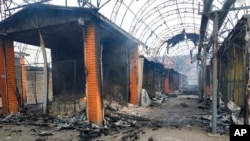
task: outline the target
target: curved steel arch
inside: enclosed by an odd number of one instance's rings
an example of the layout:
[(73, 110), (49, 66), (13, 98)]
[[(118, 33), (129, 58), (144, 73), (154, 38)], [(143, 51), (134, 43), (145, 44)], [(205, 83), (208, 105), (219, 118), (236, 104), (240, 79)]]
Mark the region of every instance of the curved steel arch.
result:
[[(156, 0), (149, 0), (144, 3), (140, 6), (139, 5), (139, 10), (133, 10), (130, 6), (134, 4), (135, 0), (131, 0), (125, 2), (121, 0), (117, 0), (113, 9), (111, 19), (112, 21), (116, 21), (119, 11), (122, 15), (119, 15), (120, 25), (122, 27), (125, 20), (124, 19), (128, 18), (128, 11), (130, 11), (130, 15), (133, 19), (130, 24), (128, 32), (129, 32), (143, 42), (149, 46), (151, 52), (156, 52), (151, 48), (155, 48), (158, 50), (157, 44), (161, 41), (176, 35), (176, 33), (180, 32), (184, 29), (190, 30), (188, 32), (189, 34), (191, 30), (195, 33), (199, 32), (199, 28), (201, 19), (198, 13), (198, 6), (200, 1), (202, 7), (203, 5), (202, 0), (191, 0), (193, 1), (185, 0), (174, 0), (165, 2), (163, 1), (156, 3)], [(216, 4), (212, 4), (212, 10), (218, 10), (223, 4), (223, 0), (218, 0)], [(180, 25), (173, 27), (167, 23), (169, 22), (174, 21), (179, 21)], [(208, 39), (212, 32), (211, 27), (206, 30), (206, 36)], [(223, 30), (230, 28), (229, 24), (233, 26), (233, 23), (225, 23)], [(173, 17), (163, 16), (168, 14), (171, 15), (175, 15), (177, 18), (170, 19)], [(188, 23), (182, 19), (185, 18), (190, 19), (192, 18), (192, 22), (188, 21)], [(165, 23), (167, 28), (163, 28)], [(164, 10), (166, 9), (171, 9), (168, 11)], [(187, 16), (185, 12), (189, 14)], [(226, 36), (226, 33), (222, 34)], [(227, 21), (232, 21), (231, 19)], [(174, 30), (171, 28), (175, 28)], [(162, 32), (158, 31), (162, 30)], [(149, 54), (155, 54), (151, 53)]]
[[(132, 31), (134, 30), (135, 26), (133, 25), (137, 25), (135, 24), (139, 22), (138, 21), (145, 11), (150, 5), (156, 1), (157, 0), (149, 0), (145, 3), (144, 4), (141, 8), (140, 6), (140, 8), (136, 14), (136, 18), (135, 16), (134, 19), (133, 19), (131, 24), (130, 27), (129, 31)], [(129, 33), (133, 34), (131, 32)]]
[[(151, 57), (155, 57), (164, 54), (164, 57), (170, 58), (172, 57), (168, 55), (178, 55), (182, 52), (187, 52), (191, 49), (198, 52), (198, 47), (195, 48), (195, 46), (189, 43), (182, 42), (178, 43), (175, 47), (171, 47), (169, 54), (163, 52), (166, 51), (166, 44), (158, 45), (165, 40), (169, 39), (179, 33), (184, 29), (191, 30), (186, 33), (193, 31), (198, 34), (201, 34), (202, 27), (209, 27), (205, 28), (202, 43), (206, 44), (210, 39), (211, 35), (213, 31), (212, 26), (212, 22), (201, 21), (202, 15), (198, 15), (198, 4), (200, 1), (201, 11), (205, 8), (213, 10), (219, 10), (223, 8), (226, 1), (224, 0), (218, 0), (211, 2), (212, 7), (203, 5), (203, 0), (171, 0), (167, 1), (147, 0), (138, 5), (137, 9), (133, 9), (133, 4), (135, 4), (135, 0), (126, 0), (126, 2), (122, 0), (117, 0), (113, 9), (111, 17), (111, 20), (122, 27), (125, 25), (126, 19), (129, 19), (129, 26), (127, 31), (140, 40), (145, 43), (148, 47), (147, 52)], [(229, 29), (233, 28), (237, 20), (238, 20), (236, 11), (232, 12), (229, 12), (225, 20), (221, 20), (223, 24), (220, 29), (219, 35), (223, 39), (231, 30)], [(166, 15), (162, 17), (163, 13), (168, 13), (176, 16), (174, 18)], [(173, 21), (178, 21), (178, 25), (172, 25), (167, 23)], [(191, 19), (184, 21), (184, 18)], [(185, 14), (186, 11), (189, 14)], [(181, 61), (176, 63), (182, 63)], [(248, 1), (248, 6), (250, 3)]]
[(129, 7), (131, 6), (134, 1), (132, 0), (129, 4), (129, 6), (126, 6), (127, 8), (122, 18), (120, 25), (121, 28), (123, 23), (123, 22), (128, 11), (131, 11), (133, 13)]
[[(130, 30), (128, 31), (133, 31), (135, 26), (136, 25), (137, 25), (139, 21), (141, 18), (141, 17), (145, 12), (148, 7), (150, 7), (151, 4), (157, 1), (155, 0), (149, 0), (145, 3), (147, 4), (145, 4), (141, 7), (137, 13), (135, 18), (134, 18), (132, 23), (131, 26)], [(203, 2), (200, 0), (195, 0), (198, 1)], [(186, 2), (182, 1), (180, 2), (184, 3)], [(129, 32), (132, 34), (133, 34), (133, 32)], [(171, 2), (173, 1), (169, 1), (167, 2)], [(165, 1), (164, 3), (166, 3)]]
[[(168, 19), (167, 16), (168, 18), (171, 14), (168, 13), (172, 11), (177, 11), (177, 9), (173, 9), (170, 11), (168, 11), (164, 13), (163, 14), (162, 12), (160, 17), (158, 16), (153, 19), (150, 20), (148, 25), (153, 28), (153, 24), (154, 25), (158, 23), (160, 24), (158, 25), (165, 24), (168, 28), (168, 24), (166, 23), (166, 19), (168, 22), (172, 20), (173, 19)], [(138, 39), (141, 39), (141, 35), (142, 36), (146, 34), (144, 33), (148, 31), (148, 28), (144, 27), (145, 28), (141, 30), (144, 32), (140, 33), (142, 34), (138, 36)], [(196, 16), (198, 17), (194, 17), (198, 19), (201, 17)], [(176, 17), (172, 18), (175, 19), (179, 19)], [(191, 16), (190, 17), (190, 18), (195, 18)], [(187, 12), (187, 13), (191, 13), (192, 14), (191, 12)], [(165, 19), (164, 21), (161, 19)], [(155, 27), (153, 30), (155, 31)], [(190, 16), (186, 16), (187, 17), (188, 17)], [(173, 33), (172, 35), (174, 35)], [(159, 23), (160, 22), (162, 23)]]
[[(117, 0), (113, 2), (112, 8), (109, 8), (111, 13), (110, 20), (114, 22), (122, 28), (129, 26), (127, 31), (148, 45), (150, 50), (154, 56), (159, 55), (155, 51), (164, 49), (165, 46), (159, 47), (159, 43), (172, 37), (176, 35), (184, 29), (196, 32), (200, 32), (201, 19), (201, 15), (198, 15), (198, 6), (200, 1), (201, 10), (203, 10), (203, 0), (170, 0), (166, 1), (148, 0), (143, 1), (133, 0)], [(235, 24), (238, 19), (237, 15), (243, 13), (238, 11), (230, 11), (224, 22), (220, 29), (219, 34), (222, 39), (229, 33)], [(220, 10), (226, 0), (217, 0), (212, 2), (212, 10)], [(96, 1), (88, 1), (89, 3), (93, 2), (92, 6), (95, 5), (94, 2), (100, 3), (95, 7), (101, 8), (112, 2), (109, 0), (98, 0)], [(16, 5), (12, 0), (0, 0), (2, 2), (6, 2), (1, 7), (6, 7), (10, 9), (11, 5)], [(31, 3), (37, 1), (44, 1), (42, 0), (19, 0), (22, 2), (17, 6), (21, 6), (26, 3)], [(212, 32), (211, 26), (204, 32), (209, 36), (210, 36)], [(174, 25), (168, 23), (178, 20), (178, 24)], [(250, 2), (245, 2), (245, 5), (249, 5)], [(176, 50), (173, 48), (169, 48), (174, 52)], [(101, 3), (104, 4), (101, 6), (97, 6)], [(184, 21), (184, 18), (191, 19)], [(130, 24), (125, 24), (128, 20)], [(3, 17), (3, 11), (0, 16)], [(191, 49), (194, 46), (189, 45)], [(19, 46), (19, 50), (24, 50), (26, 49), (21, 49)], [(185, 45), (183, 49), (187, 48)], [(4, 9), (1, 8), (1, 12)], [(172, 17), (173, 14), (176, 17)], [(212, 26), (210, 22), (209, 25)], [(190, 33), (189, 31), (186, 33)], [(153, 34), (153, 36), (149, 35)]]
[[(150, 18), (148, 17), (152, 17), (152, 15), (156, 14), (154, 13), (159, 13), (159, 11), (161, 11), (163, 9), (167, 9), (168, 7), (175, 6), (174, 2), (173, 5), (167, 5), (166, 3), (162, 3), (154, 7), (148, 11), (147, 10), (147, 14), (145, 14), (141, 17), (139, 22), (135, 23), (138, 25), (134, 26), (133, 25), (134, 29), (131, 31), (130, 32), (131, 34), (135, 36), (136, 36), (137, 32), (138, 32), (140, 27), (142, 27), (143, 24), (147, 25), (146, 26), (146, 27), (150, 27), (151, 28), (147, 23), (146, 21), (148, 21), (146, 20)], [(174, 12), (169, 14), (173, 14), (171, 15), (175, 14), (178, 14), (180, 10), (184, 9), (185, 10), (189, 9), (187, 8), (175, 8), (177, 9), (172, 9), (167, 12)], [(179, 19), (178, 16), (177, 18)], [(181, 4), (183, 4), (182, 2)], [(162, 18), (161, 20), (163, 20)], [(197, 6), (198, 8), (198, 5)]]
[[(151, 12), (155, 12), (154, 13), (158, 11), (159, 11), (159, 5), (163, 4), (162, 10), (163, 8), (167, 8), (169, 6), (174, 6), (177, 4), (173, 3), (173, 5), (166, 5), (166, 1), (164, 4), (164, 2), (160, 4), (151, 11), (152, 10), (148, 10), (152, 13), (148, 13), (148, 12), (147, 10), (146, 14), (142, 15), (138, 17), (138, 14), (137, 17), (134, 19), (138, 19), (137, 20), (135, 23), (133, 20), (131, 27), (133, 27), (133, 29), (130, 29), (129, 32), (133, 35), (135, 35), (134, 31), (135, 32), (139, 31), (137, 30), (135, 25), (137, 25), (137, 27), (141, 27), (142, 24), (146, 24), (145, 22), (146, 20), (144, 19), (148, 19), (151, 15), (152, 16), (153, 13)], [(181, 3), (177, 3), (180, 4), (187, 4), (185, 3), (184, 3), (182, 0)], [(197, 7), (198, 9), (198, 4), (199, 3), (195, 4)], [(189, 8), (182, 8), (184, 9), (188, 9)], [(189, 9), (192, 9), (191, 6)], [(146, 12), (141, 12), (141, 13), (145, 13)], [(183, 9), (181, 8), (180, 8), (178, 9)], [(189, 2), (188, 4), (190, 4)], [(191, 5), (193, 5), (192, 3)], [(174, 14), (176, 14), (175, 12)], [(133, 24), (134, 22), (134, 26)], [(198, 16), (198, 13), (197, 14)], [(146, 16), (148, 17), (145, 17)]]
[(123, 2), (123, 0), (117, 0), (113, 8), (110, 19), (112, 22), (116, 22), (117, 15), (120, 8)]
[[(240, 11), (230, 11), (227, 16), (223, 24), (222, 25), (222, 26), (218, 34), (225, 34), (226, 37), (231, 31), (234, 27), (234, 26), (237, 22), (238, 20), (237, 16)], [(229, 26), (228, 24), (229, 22)]]
[[(142, 18), (140, 17), (143, 15), (145, 15), (145, 11), (147, 15), (148, 11), (147, 13), (148, 6), (149, 7), (155, 2), (157, 1), (155, 0), (148, 0), (147, 2), (143, 4), (137, 12), (138, 13), (133, 13), (136, 14), (130, 27), (130, 31), (129, 29), (130, 32), (132, 27), (133, 28), (136, 26), (132, 26), (135, 24), (133, 23), (137, 23), (139, 22), (137, 21), (143, 22)], [(196, 4), (198, 8), (198, 1), (199, 2), (201, 2), (201, 7), (202, 5), (203, 4), (201, 0), (194, 0), (190, 1), (186, 0), (187, 1), (180, 0), (176, 0), (178, 1), (168, 1), (168, 3), (176, 5), (177, 4), (189, 4), (193, 5), (189, 7), (195, 8), (194, 7), (194, 4)], [(113, 13), (118, 13), (118, 12), (122, 4), (125, 5), (124, 1), (120, 0), (116, 1), (116, 3), (114, 7), (120, 7), (118, 8), (114, 8), (112, 12), (112, 14), (113, 15), (114, 15)], [(118, 16), (116, 15), (117, 16), (111, 16), (113, 17), (110, 19), (114, 19)], [(214, 5), (213, 7), (217, 9), (220, 9), (218, 8)], [(131, 3), (135, 1), (133, 1), (133, 0), (129, 2)], [(219, 7), (222, 3), (222, 2), (218, 2), (220, 3)], [(166, 5), (166, 1), (165, 4), (165, 6), (168, 6), (170, 5)], [(123, 20), (124, 18), (126, 16), (123, 16)], [(120, 6), (116, 6), (119, 4)], [(126, 15), (126, 14), (127, 13), (123, 14)], [(116, 20), (111, 20), (113, 21), (114, 21)], [(126, 8), (128, 9), (129, 7)], [(129, 10), (125, 10), (127, 11)], [(149, 13), (148, 15), (150, 15)], [(136, 20), (137, 22), (135, 22)]]
[(143, 17), (137, 17), (138, 21), (137, 19), (137, 22), (133, 23), (137, 26), (135, 26), (132, 25), (134, 28), (131, 30), (128, 31), (133, 35), (135, 35), (136, 32), (138, 32), (138, 29), (136, 28), (141, 27), (142, 24), (145, 24), (148, 28), (148, 26), (145, 22), (145, 20), (152, 16), (153, 14), (159, 11), (159, 9), (161, 9), (165, 8), (169, 6), (173, 6), (175, 4), (169, 5), (168, 6), (168, 2), (172, 2), (170, 1), (166, 2), (164, 2), (159, 4), (146, 12), (142, 15), (141, 16)]
[[(170, 28), (175, 29), (170, 32), (176, 32), (181, 33), (182, 29), (183, 31), (182, 27), (177, 26), (179, 25), (175, 25), (168, 28)], [(163, 37), (169, 37), (166, 35), (170, 33), (168, 32), (164, 31), (168, 29), (166, 29), (164, 30), (157, 35)], [(154, 39), (155, 41), (152, 41), (152, 44), (148, 46), (151, 47), (155, 47), (155, 45), (157, 42), (157, 40), (161, 40), (158, 38)], [(193, 23), (190, 23), (191, 26)], [(188, 28), (187, 26), (186, 30)], [(164, 40), (166, 40), (165, 38)]]
[[(174, 32), (176, 29), (175, 27), (174, 31), (172, 30), (174, 29), (170, 27), (172, 26), (169, 26), (163, 29), (158, 29), (162, 27), (164, 23), (162, 23), (158, 25), (154, 28), (152, 28), (155, 32), (156, 33), (160, 33), (155, 31), (161, 30), (165, 31), (169, 34), (167, 35), (175, 36), (177, 34), (179, 33)], [(185, 30), (183, 29), (190, 31), (188, 30), (197, 31), (194, 33), (198, 33), (199, 29), (198, 27), (193, 27), (193, 24), (195, 23), (185, 23), (184, 26), (185, 24), (185, 28), (181, 27), (183, 26), (177, 25), (179, 29), (180, 27), (180, 31)], [(147, 41), (149, 37), (151, 37), (149, 34), (146, 39), (147, 40), (144, 39), (148, 32), (148, 29), (144, 28), (145, 29), (142, 29), (141, 35), (137, 38), (143, 41), (147, 44)], [(164, 37), (160, 36), (158, 35), (160, 34), (157, 34), (158, 36), (155, 37), (158, 38), (162, 37), (163, 38), (162, 39), (167, 37), (163, 36)], [(174, 21), (177, 19), (175, 18), (173, 19), (167, 21)], [(190, 18), (192, 18), (191, 16)], [(152, 24), (154, 24), (153, 22)]]
[[(140, 39), (143, 38), (145, 38), (142, 40), (146, 40), (146, 43), (152, 34), (157, 38), (160, 36), (158, 35), (160, 34), (155, 33), (156, 29), (161, 28), (160, 27), (159, 25), (158, 28), (154, 29), (146, 23), (148, 23), (148, 21), (145, 21), (150, 17), (152, 17), (152, 13), (150, 13), (147, 11), (148, 9), (144, 7), (144, 10), (146, 11), (141, 12), (139, 11), (142, 11), (143, 7), (136, 13), (141, 13), (141, 16), (136, 15), (134, 18), (135, 19), (142, 25), (146, 25), (143, 28), (147, 30), (140, 29), (139, 28), (140, 32), (135, 32), (141, 35), (138, 35)], [(185, 3), (185, 1), (178, 1), (174, 4), (172, 0), (172, 4), (170, 1), (170, 6), (175, 6), (177, 5), (175, 4), (182, 5), (191, 4), (191, 7), (193, 8), (183, 8), (184, 11), (189, 11), (189, 10), (193, 12), (193, 14), (194, 16), (196, 12), (198, 13), (194, 7), (194, 4), (196, 4), (198, 8), (198, 6), (197, 2), (200, 2), (196, 0), (197, 1), (188, 2), (190, 3)], [(133, 19), (132, 25), (131, 23), (130, 30), (132, 26), (135, 30), (138, 27), (142, 27), (144, 26), (137, 25), (137, 27), (133, 26), (134, 21)], [(194, 30), (198, 29), (199, 28), (196, 25), (195, 19), (193, 17), (194, 25), (193, 23)], [(160, 11), (159, 10), (159, 4), (155, 6), (154, 7), (153, 9), (155, 9), (154, 12)], [(181, 9), (181, 8), (177, 10), (175, 9), (173, 14), (180, 13), (185, 13), (179, 10)], [(165, 8), (169, 6), (165, 2), (164, 4), (160, 4), (163, 8)], [(152, 5), (148, 3), (146, 4), (144, 4), (144, 6), (149, 7)], [(219, 9), (218, 7), (214, 6), (214, 9)], [(185, 18), (185, 14), (182, 16), (181, 17)], [(149, 1), (152, 3), (156, 1)], [(185, 22), (180, 22), (183, 23), (185, 24)], [(140, 17), (142, 18), (137, 18)], [(184, 26), (183, 28), (185, 28)], [(148, 30), (148, 34), (147, 32)], [(157, 40), (159, 39), (155, 39)], [(145, 13), (147, 14), (144, 14)]]
[[(162, 44), (158, 47), (154, 47), (153, 49), (155, 50), (151, 52), (151, 55), (156, 56), (160, 55), (159, 54), (158, 50), (162, 50), (160, 49), (165, 48), (167, 51), (167, 47), (166, 42), (165, 44)], [(190, 51), (192, 50), (196, 52), (197, 52), (197, 50), (196, 46), (192, 44), (187, 44), (189, 45), (183, 45), (180, 47)], [(181, 43), (177, 44), (177, 48), (176, 46), (168, 48), (169, 52), (168, 54), (172, 54), (170, 53), (174, 51), (172, 50), (178, 50), (178, 45)], [(186, 41), (191, 41), (189, 40), (183, 40)], [(186, 54), (188, 53), (183, 53)], [(166, 55), (166, 52), (165, 53)]]
[[(148, 47), (154, 48), (158, 47), (155, 45), (159, 45), (157, 44), (161, 42), (166, 42), (167, 40), (168, 39), (171, 37), (173, 37), (168, 35), (169, 32), (167, 32), (165, 31), (169, 29), (166, 29), (164, 30), (159, 34), (157, 35), (164, 37), (164, 39), (157, 38), (153, 39), (151, 45)], [(174, 32), (178, 33), (179, 34), (183, 31), (182, 27), (175, 27), (177, 28), (173, 28), (175, 29), (170, 32), (170, 33)], [(189, 27), (185, 28), (188, 29), (188, 28)], [(187, 33), (189, 33), (188, 31)], [(164, 43), (166, 44), (168, 43)]]

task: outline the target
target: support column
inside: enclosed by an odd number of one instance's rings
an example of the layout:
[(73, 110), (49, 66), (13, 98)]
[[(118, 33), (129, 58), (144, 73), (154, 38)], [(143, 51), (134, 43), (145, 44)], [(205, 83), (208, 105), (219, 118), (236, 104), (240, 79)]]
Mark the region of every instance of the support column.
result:
[(5, 73), (6, 75), (5, 62), (6, 64), (5, 57), (5, 52), (3, 46), (4, 46), (2, 41), (0, 41), (0, 92), (2, 100), (2, 111), (4, 115), (8, 114), (9, 110), (9, 106), (7, 100), (8, 99), (7, 96), (7, 88), (5, 76), (6, 76)]
[(15, 71), (15, 66), (14, 53), (14, 49), (13, 42), (11, 41), (4, 41), (6, 42), (0, 41), (0, 90), (2, 97), (2, 104), (3, 114), (6, 115), (10, 113), (16, 114), (18, 111), (18, 109), (17, 90)]
[(206, 73), (207, 75), (206, 68), (207, 68), (206, 63), (206, 59), (207, 55), (206, 54), (207, 50), (205, 45), (204, 50), (204, 55), (203, 70), (203, 102), (205, 97), (205, 101), (207, 99), (207, 95), (206, 84), (207, 86), (206, 81), (207, 81), (206, 78)]
[(204, 67), (204, 63), (205, 59), (203, 55), (202, 57), (201, 62), (201, 68), (200, 66), (201, 70), (201, 74), (200, 79), (201, 77), (200, 81), (201, 93), (200, 92), (201, 96), (200, 99), (202, 103), (204, 100), (204, 96), (205, 90), (204, 86), (205, 76)]
[(138, 86), (137, 90), (139, 102), (140, 105), (140, 99), (142, 88), (143, 83), (143, 79), (144, 73), (143, 75), (144, 71), (143, 73), (144, 63), (144, 58), (138, 56)]
[(130, 63), (128, 65), (130, 64), (130, 87), (129, 85), (130, 89), (130, 103), (137, 105), (139, 104), (139, 96), (137, 88), (138, 88), (138, 47), (132, 47), (132, 56), (131, 54), (132, 59), (130, 59)]
[(99, 34), (97, 26), (95, 26), (93, 22), (89, 24), (85, 25), (86, 29), (86, 35), (84, 30), (84, 34), (85, 42), (84, 50), (85, 56), (85, 64), (86, 82), (86, 86), (87, 106), (87, 113), (89, 121), (96, 124), (101, 125), (103, 124), (103, 109), (101, 91), (101, 79), (100, 58), (100, 41)]
[(218, 85), (217, 78), (217, 42), (218, 26), (218, 13), (215, 13), (215, 16), (213, 22), (213, 29), (214, 27), (213, 32), (214, 30), (213, 39), (213, 43), (214, 41), (213, 48), (213, 52), (212, 69), (213, 69), (212, 72), (212, 79), (213, 77), (212, 82), (212, 134), (216, 134), (217, 124), (217, 86), (218, 88), (217, 83)]
[(46, 52), (45, 47), (44, 37), (43, 37), (41, 32), (39, 30), (40, 45), (43, 57), (43, 62), (44, 66), (43, 71), (44, 74), (43, 75), (44, 82), (43, 89), (43, 114), (44, 114), (48, 115), (49, 111), (48, 106), (48, 96), (49, 82), (49, 78), (48, 65)]
[(21, 70), (21, 82), (22, 96), (22, 105), (24, 106), (27, 102), (27, 82), (26, 71), (25, 64), (25, 60), (24, 56), (21, 56), (20, 60)]

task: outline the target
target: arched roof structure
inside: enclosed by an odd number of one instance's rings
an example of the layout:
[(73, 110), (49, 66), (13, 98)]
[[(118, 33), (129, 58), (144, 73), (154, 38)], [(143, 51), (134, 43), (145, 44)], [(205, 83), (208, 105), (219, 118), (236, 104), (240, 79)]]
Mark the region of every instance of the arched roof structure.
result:
[[(102, 13), (118, 25), (143, 42), (148, 47), (144, 53), (149, 57), (153, 59), (182, 55), (189, 55), (191, 50), (193, 55), (198, 53), (198, 45), (202, 42), (207, 42), (210, 38), (213, 31), (212, 27), (213, 23), (204, 16), (198, 13), (203, 12), (217, 10), (225, 10), (233, 7), (248, 6), (250, 2), (245, 1), (225, 0), (170, 0), (166, 1), (148, 0), (143, 1), (141, 0), (117, 0), (106, 4), (100, 11)], [(222, 42), (223, 40), (235, 25), (238, 19), (240, 19), (242, 15), (248, 13), (250, 10), (236, 10), (227, 12), (219, 18), (221, 18), (219, 23), (220, 27), (219, 36), (219, 41)], [(112, 13), (108, 13), (108, 5), (113, 5)]]
[[(200, 13), (203, 12), (209, 12), (215, 10), (223, 10), (219, 16), (219, 43), (222, 43), (237, 22), (237, 20), (241, 18), (243, 14), (249, 13), (250, 9), (228, 11), (228, 9), (235, 7), (243, 7), (250, 6), (250, 1), (242, 0), (66, 0), (64, 1), (58, 0), (1, 0), (1, 13), (2, 19), (9, 15), (23, 5), (36, 2), (42, 2), (59, 5), (71, 6), (75, 6), (95, 8), (102, 14), (123, 29), (144, 43), (144, 47), (141, 47), (140, 52), (142, 54), (150, 59), (164, 63), (164, 60), (173, 60), (172, 67), (178, 70), (182, 70), (181, 66), (190, 65), (190, 59), (203, 52), (201, 45), (210, 46), (209, 42), (213, 31), (213, 22)], [(186, 61), (183, 61), (183, 57), (186, 57)], [(21, 49), (25, 52), (25, 47)], [(207, 58), (211, 57), (211, 52)], [(179, 55), (182, 59), (178, 59)]]

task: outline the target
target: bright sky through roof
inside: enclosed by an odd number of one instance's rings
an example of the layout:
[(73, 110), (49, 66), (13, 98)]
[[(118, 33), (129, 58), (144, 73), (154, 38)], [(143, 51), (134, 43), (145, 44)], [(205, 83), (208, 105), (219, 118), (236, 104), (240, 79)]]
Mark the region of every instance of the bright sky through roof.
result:
[[(167, 48), (168, 45), (163, 43), (170, 39), (178, 34), (181, 34), (184, 29), (186, 33), (194, 33), (198, 35), (200, 31), (201, 15), (198, 14), (198, 8), (199, 1), (201, 5), (200, 10), (201, 12), (203, 9), (203, 0), (170, 0), (166, 1), (154, 0), (110, 0), (101, 0), (101, 5), (108, 2), (98, 11), (103, 15), (122, 28), (143, 42), (146, 43), (149, 49), (147, 51), (152, 57), (159, 56), (166, 56), (170, 57), (173, 56), (186, 54), (190, 54), (190, 50), (193, 50), (193, 54), (197, 54), (197, 48), (194, 43), (186, 39), (173, 46), (168, 49)], [(222, 42), (227, 35), (244, 13), (247, 13), (247, 10), (242, 10), (240, 11), (230, 11), (227, 18), (221, 28), (219, 36), (219, 42)], [(212, 10), (217, 10), (221, 8), (223, 4), (224, 0), (213, 0)], [(210, 19), (209, 22), (206, 34), (206, 41), (211, 36), (213, 23)], [(66, 6), (66, 0), (53, 0), (46, 3), (57, 5)], [(77, 0), (67, 0), (67, 6), (79, 7), (78, 6)], [(242, 0), (237, 0), (235, 6), (237, 7), (241, 6), (243, 2), (250, 4), (249, 0), (246, 1)], [(37, 53), (30, 53), (31, 55), (29, 60), (34, 61), (36, 57)], [(96, 0), (92, 0), (94, 6), (96, 6)], [(26, 50), (29, 51), (34, 50), (34, 48)], [(41, 58), (41, 54), (40, 56), (37, 58)]]

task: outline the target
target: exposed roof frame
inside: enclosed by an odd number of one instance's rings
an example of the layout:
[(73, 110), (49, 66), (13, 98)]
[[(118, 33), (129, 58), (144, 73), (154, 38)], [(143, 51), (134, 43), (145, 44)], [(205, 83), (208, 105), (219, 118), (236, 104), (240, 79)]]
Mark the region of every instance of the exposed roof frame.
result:
[[(173, 9), (173, 10), (168, 11), (164, 13), (161, 13), (161, 16), (156, 17), (150, 20), (148, 26), (153, 27), (153, 25), (157, 24), (158, 26), (156, 27), (160, 27), (160, 26), (164, 25), (169, 29), (170, 29), (167, 23), (167, 22), (162, 23), (162, 21), (165, 21), (162, 19), (165, 19), (172, 14), (169, 14), (174, 11), (176, 12), (178, 11), (177, 9)], [(140, 39), (142, 39), (146, 34), (149, 30), (147, 27), (144, 27), (144, 28), (138, 37)], [(179, 19), (176, 17), (167, 21), (170, 22), (171, 22), (171, 20)], [(174, 36), (173, 32), (169, 31), (169, 34), (172, 36)], [(185, 11), (188, 13), (192, 14), (192, 11)], [(157, 29), (158, 28), (153, 28), (153, 31), (156, 31)], [(185, 10), (188, 8), (181, 8), (179, 9)], [(189, 18), (188, 16), (185, 16), (185, 18)], [(199, 19), (199, 16), (197, 16), (197, 19)], [(195, 18), (191, 16), (190, 18), (191, 18)], [(186, 27), (181, 28), (183, 29)], [(192, 26), (193, 28), (195, 27), (193, 26)], [(187, 23), (186, 21), (185, 24)], [(162, 24), (159, 24), (160, 23)]]
[[(221, 12), (219, 12), (218, 20), (219, 18), (218, 25), (218, 29), (219, 31), (224, 21), (227, 16), (228, 12), (228, 8), (229, 10), (235, 2), (237, 0), (226, 0), (223, 5), (221, 9)], [(201, 50), (203, 41), (202, 43), (201, 41), (198, 49), (198, 56), (202, 55), (201, 54)], [(213, 29), (210, 39), (210, 43), (212, 40), (212, 35), (213, 35), (215, 31)], [(202, 16), (206, 16), (208, 15), (204, 15)], [(208, 48), (207, 48), (208, 50), (207, 51), (210, 49)], [(203, 39), (204, 41), (204, 36)]]

